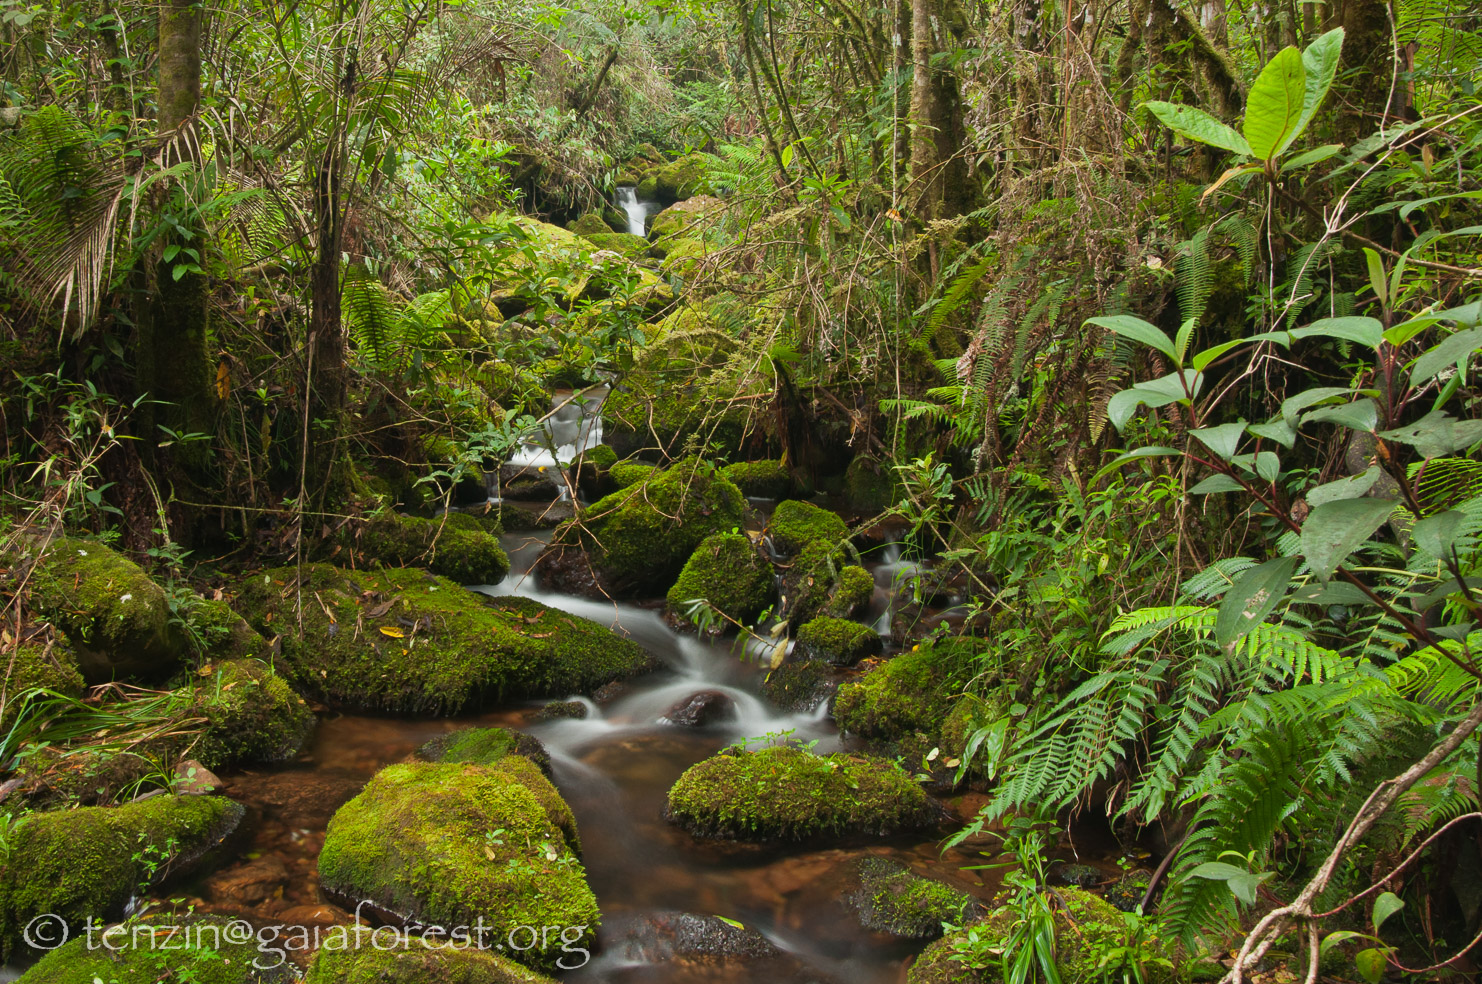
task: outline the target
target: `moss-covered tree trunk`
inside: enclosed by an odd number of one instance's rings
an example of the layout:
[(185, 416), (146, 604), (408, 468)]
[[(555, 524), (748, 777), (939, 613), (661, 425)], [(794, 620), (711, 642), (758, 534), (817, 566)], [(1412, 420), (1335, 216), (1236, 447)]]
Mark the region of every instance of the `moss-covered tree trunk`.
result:
[(1344, 96), (1348, 105), (1345, 111), (1336, 114), (1339, 135), (1346, 142), (1368, 135), (1384, 125), (1386, 113), (1392, 118), (1402, 115), (1401, 92), (1397, 90), (1391, 105), (1391, 88), (1394, 81), (1394, 63), (1389, 1), (1385, 0), (1341, 0), (1336, 7), (1336, 17), (1345, 32), (1340, 75), (1351, 81)]

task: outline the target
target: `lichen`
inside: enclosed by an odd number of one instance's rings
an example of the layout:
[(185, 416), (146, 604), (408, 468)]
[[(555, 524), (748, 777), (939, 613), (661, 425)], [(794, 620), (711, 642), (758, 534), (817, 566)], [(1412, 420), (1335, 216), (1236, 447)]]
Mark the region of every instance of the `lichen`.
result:
[[(369, 931), (362, 932), (359, 942), (353, 928), (344, 935), (346, 945), (342, 947), (321, 947), (308, 971), (304, 984), (556, 984), (551, 979), (494, 953), (478, 949), (478, 942), (471, 933), (466, 940), (446, 935), (413, 939), (396, 947), (371, 944)], [(563, 957), (569, 967), (579, 967), (584, 955), (574, 952)], [(487, 935), (484, 942), (485, 947), (508, 946), (508, 940)], [(523, 935), (516, 944), (523, 945)]]
[(179, 875), (236, 828), (245, 810), (238, 804), (222, 798), (164, 795), (116, 807), (98, 806), (29, 815), (9, 836), (10, 852), (0, 876), (0, 962), (26, 950), (20, 934), (35, 916), (51, 913), (65, 920), (75, 931), (85, 920), (118, 917), (129, 898), (165, 874)]
[(727, 751), (707, 759), (688, 769), (669, 791), (667, 817), (697, 837), (795, 841), (809, 840), (822, 836), (888, 835), (932, 825), (938, 813), (919, 785), (890, 760), (844, 753), (822, 756), (795, 747), (773, 747), (751, 752)]
[(280, 763), (296, 756), (314, 729), (315, 717), (303, 699), (267, 665), (254, 659), (211, 664), (199, 670), (191, 716), (206, 718), (206, 724), (198, 741), (190, 750), (191, 755), (211, 770), (251, 763)]
[(498, 584), (509, 571), (509, 559), (496, 537), (480, 529), (468, 529), (465, 522), (421, 519), (387, 512), (380, 515), (364, 526), (354, 541), (355, 547), (364, 558), (392, 566), (420, 566), (460, 584)]
[(878, 633), (869, 627), (856, 622), (829, 616), (820, 616), (803, 625), (797, 634), (796, 643), (802, 658), (822, 660), (838, 666), (851, 666), (863, 659), (878, 654), (882, 647), (882, 641)]
[(772, 567), (762, 558), (749, 537), (740, 533), (716, 533), (702, 541), (686, 563), (667, 596), (669, 611), (686, 618), (693, 600), (703, 599), (728, 619), (750, 625), (771, 602), (774, 589)]
[(761, 461), (733, 463), (722, 468), (721, 473), (739, 487), (745, 496), (775, 499), (782, 499), (792, 490), (793, 484), (790, 473), (780, 460), (773, 459)]
[(448, 714), (503, 700), (586, 691), (647, 669), (651, 659), (641, 647), (600, 625), (520, 597), (488, 598), (461, 588), (449, 580), (411, 569), (349, 572), (324, 564), (307, 564), (300, 570), (288, 566), (249, 576), (241, 584), (235, 605), (264, 634), (281, 634), (284, 661), (291, 680), (304, 692), (336, 705), (383, 711)]
[(860, 864), (860, 889), (849, 898), (866, 929), (912, 939), (931, 939), (942, 935), (944, 922), (961, 926), (978, 908), (972, 897), (943, 883), (914, 874), (904, 865), (884, 859), (867, 859)]
[[(319, 861), (320, 885), (338, 899), (372, 900), (379, 907), (425, 925), (473, 926), (481, 916), (501, 936), (518, 926), (582, 927), (583, 940), (591, 939), (600, 915), (567, 829), (575, 834), (569, 813), (551, 809), (560, 797), (529, 761), (511, 755), (488, 767), (459, 764), (410, 763), (390, 766), (375, 775), (360, 794), (340, 809), (330, 822)], [(535, 948), (513, 955), (523, 963), (550, 967), (561, 954), (558, 946)]]
[(822, 544), (832, 547), (844, 540), (848, 534), (848, 527), (838, 515), (809, 503), (798, 500), (788, 500), (779, 504), (768, 523), (768, 531), (774, 545), (780, 551), (789, 555), (795, 554), (810, 544)]

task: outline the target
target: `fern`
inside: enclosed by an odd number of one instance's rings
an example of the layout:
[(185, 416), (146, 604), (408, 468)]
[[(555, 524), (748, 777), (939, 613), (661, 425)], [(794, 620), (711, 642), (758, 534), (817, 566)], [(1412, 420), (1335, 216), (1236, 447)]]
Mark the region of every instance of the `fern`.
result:
[(1176, 263), (1176, 289), (1182, 321), (1198, 323), (1202, 319), (1212, 288), (1211, 264), (1209, 253), (1209, 242), (1210, 228), (1205, 226), (1193, 238), (1179, 245)]

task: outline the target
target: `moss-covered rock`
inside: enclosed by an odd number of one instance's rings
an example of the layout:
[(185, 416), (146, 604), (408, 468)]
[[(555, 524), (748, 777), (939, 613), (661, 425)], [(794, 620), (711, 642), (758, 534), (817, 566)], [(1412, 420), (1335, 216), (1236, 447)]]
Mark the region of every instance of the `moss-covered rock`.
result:
[(34, 810), (47, 810), (114, 803), (123, 793), (149, 785), (151, 777), (158, 781), (152, 784), (157, 787), (162, 784), (165, 768), (154, 749), (144, 749), (151, 757), (131, 751), (102, 750), (61, 746), (28, 746), (24, 757), (16, 765), (15, 776), (22, 784), (7, 797), (7, 807), (23, 801)]
[(847, 553), (821, 540), (805, 545), (784, 572), (783, 593), (786, 603), (784, 610), (790, 625), (798, 626), (821, 616), (849, 618), (862, 614), (868, 607), (874, 591), (873, 576), (863, 568), (846, 562)]
[(837, 666), (851, 666), (863, 659), (881, 653), (882, 641), (878, 633), (869, 627), (853, 621), (827, 616), (822, 616), (802, 625), (795, 641), (803, 659), (824, 661)]
[(624, 232), (600, 232), (584, 233), (584, 237), (597, 249), (610, 250), (629, 260), (634, 260), (644, 257), (650, 249), (650, 244), (644, 237)]
[(271, 643), (255, 630), (224, 600), (197, 597), (191, 601), (185, 620), (188, 628), (195, 640), (199, 654), (204, 660), (215, 661), (266, 658), (271, 656)]
[(743, 533), (716, 533), (702, 541), (686, 563), (667, 596), (669, 611), (684, 618), (692, 600), (703, 599), (729, 619), (748, 625), (771, 603), (774, 591), (772, 566), (762, 558), (750, 538)]
[[(600, 915), (577, 854), (574, 825), (558, 795), (534, 765), (519, 756), (507, 756), (490, 766), (419, 763), (393, 765), (376, 774), (362, 793), (339, 810), (330, 823), (319, 860), (320, 886), (334, 897), (349, 901), (366, 899), (409, 922), (448, 927), (474, 925), (478, 919), (500, 927), (535, 926), (583, 927), (581, 945), (592, 938)], [(535, 966), (552, 966), (562, 953), (556, 940), (551, 947), (535, 947), (513, 956)]]
[(355, 546), (363, 557), (391, 566), (420, 566), (460, 584), (498, 584), (509, 571), (509, 559), (496, 537), (481, 529), (470, 529), (464, 520), (441, 519), (430, 520), (384, 512), (363, 527), (355, 540)]
[[(336, 705), (373, 710), (448, 714), (502, 700), (536, 696), (561, 696), (639, 673), (651, 664), (644, 649), (604, 627), (520, 597), (489, 598), (463, 589), (449, 580), (411, 569), (352, 572), (319, 563), (301, 568), (278, 568), (247, 577), (240, 586), (235, 605), (264, 633), (282, 633), (284, 659), (291, 680), (305, 692)], [(298, 598), (306, 600), (302, 607), (303, 639), (298, 638)]]
[(847, 507), (862, 513), (878, 513), (894, 504), (897, 500), (900, 487), (894, 472), (889, 465), (866, 455), (859, 455), (852, 460), (845, 472), (844, 496)]
[(190, 652), (190, 640), (172, 611), (166, 594), (139, 566), (98, 541), (61, 537), (47, 544), (36, 538), (21, 539), (17, 547), (0, 557), (0, 562), (9, 568), (10, 587), (27, 589), (31, 613), (46, 619), (63, 632), (76, 651), (83, 678), (91, 684), (127, 679), (157, 680), (169, 675)]
[[(621, 293), (634, 303), (657, 312), (674, 300), (673, 291), (651, 271), (639, 267), (617, 255), (593, 250), (592, 244), (576, 233), (524, 216), (501, 216), (491, 220), (524, 240), (523, 248), (508, 255), (500, 267), (510, 273), (503, 281), (493, 284), (488, 302), (502, 313), (510, 316), (528, 308), (537, 293), (548, 295), (555, 293), (564, 308), (585, 300), (602, 301)], [(627, 290), (636, 280), (636, 290)]]
[(715, 189), (709, 178), (709, 173), (719, 161), (711, 155), (695, 152), (659, 166), (653, 173), (655, 194), (662, 200), (677, 201), (695, 196), (712, 194)]
[(51, 952), (18, 979), (21, 984), (230, 984), (284, 984), (297, 978), (289, 963), (276, 954), (259, 951), (255, 936), (242, 941), (222, 919), (161, 917), (146, 921), (99, 929), (89, 936), (80, 936)]
[(792, 711), (809, 711), (814, 710), (829, 699), (836, 687), (825, 664), (815, 660), (789, 659), (780, 666), (770, 671), (763, 684), (763, 694), (781, 709)]
[(793, 486), (792, 476), (779, 459), (751, 462), (738, 462), (724, 466), (721, 470), (722, 474), (737, 485), (746, 496), (774, 499), (780, 499), (791, 493)]
[(190, 754), (211, 770), (251, 763), (279, 763), (296, 757), (315, 726), (315, 717), (303, 699), (267, 665), (256, 660), (222, 661), (202, 668), (196, 683), (192, 716), (203, 717), (207, 722), (199, 739), (190, 750)]
[[(1063, 984), (1092, 984), (1103, 979), (1100, 960), (1108, 950), (1124, 944), (1128, 934), (1121, 914), (1101, 898), (1078, 888), (1058, 888), (1050, 901), (1056, 927), (1056, 967)], [(950, 934), (928, 947), (908, 972), (907, 984), (1000, 984), (1004, 980), (997, 957), (987, 951), (1001, 951), (1013, 929), (1014, 913), (1006, 907), (972, 928), (981, 937), (986, 931), (988, 943), (983, 953), (989, 966), (979, 968), (952, 959), (958, 943), (968, 934), (966, 927)], [(1176, 979), (1174, 971), (1151, 960), (1144, 965), (1148, 984), (1168, 984)], [(1171, 965), (1172, 949), (1164, 947), (1155, 938), (1143, 945), (1150, 954), (1166, 953)]]
[(585, 552), (606, 590), (619, 597), (667, 592), (692, 553), (707, 536), (741, 526), (744, 500), (736, 486), (718, 475), (712, 464), (689, 458), (601, 500), (584, 510), (580, 522), (561, 526), (552, 537), (552, 547), (542, 558), (542, 573), (551, 574), (564, 549), (577, 548)]
[(585, 236), (596, 234), (610, 234), (615, 231), (602, 216), (594, 212), (587, 212), (569, 224), (567, 228), (572, 232)]
[(239, 804), (222, 798), (165, 795), (117, 807), (91, 807), (31, 815), (9, 834), (10, 850), (0, 869), (0, 961), (26, 950), (21, 934), (34, 917), (48, 913), (65, 920), (74, 932), (88, 919), (108, 920), (121, 916), (125, 903), (142, 889), (169, 877), (178, 877), (235, 830), (245, 811)]
[(802, 841), (824, 836), (882, 836), (930, 826), (938, 820), (938, 810), (914, 780), (892, 762), (881, 758), (843, 754), (822, 756), (794, 747), (772, 747), (748, 753), (730, 749), (688, 768), (668, 793), (667, 818), (696, 836), (768, 841)]
[(658, 471), (658, 466), (650, 463), (637, 461), (624, 461), (616, 463), (609, 468), (608, 473), (615, 488), (619, 490), (628, 488), (647, 479)]
[(0, 666), (5, 667), (3, 697), (0, 701), (0, 732), (8, 731), (19, 712), (24, 695), (32, 689), (41, 688), (68, 696), (80, 696), (85, 685), (75, 655), (65, 639), (54, 636), (44, 641), (27, 642), (11, 650), (0, 650)]
[(458, 729), (429, 740), (418, 749), (418, 756), (428, 761), (486, 765), (491, 765), (510, 755), (518, 755), (535, 763), (548, 777), (551, 773), (551, 763), (549, 755), (543, 744), (533, 736), (501, 727)]
[(868, 738), (884, 741), (898, 741), (914, 733), (926, 735), (933, 743), (941, 732), (951, 707), (951, 695), (965, 668), (965, 649), (962, 645), (940, 644), (902, 654), (882, 664), (858, 681), (842, 685), (834, 701), (833, 714), (841, 729)]
[(447, 512), (444, 517), (447, 527), (469, 532), (480, 532), (496, 537), (504, 532), (499, 509), (494, 504), (467, 510), (458, 510)]
[(874, 858), (860, 862), (860, 887), (849, 900), (857, 912), (864, 928), (910, 939), (932, 939), (942, 935), (944, 922), (960, 925), (968, 921), (980, 908), (971, 896), (940, 882), (914, 874), (905, 865), (884, 859)]
[[(350, 946), (332, 949), (323, 946), (317, 953), (303, 984), (556, 984), (551, 979), (501, 956), (446, 937), (433, 937), (414, 939), (398, 947), (372, 945), (368, 932), (363, 934), (359, 946), (355, 945), (353, 929), (347, 936)], [(580, 966), (585, 954), (575, 951), (570, 954), (558, 955), (570, 967)], [(502, 934), (497, 944), (491, 935), (485, 939), (488, 946), (508, 946)], [(516, 945), (524, 945), (522, 936)]]
[(769, 520), (767, 529), (774, 545), (780, 551), (791, 556), (810, 544), (821, 543), (831, 547), (843, 541), (848, 535), (848, 526), (837, 514), (800, 500), (787, 500), (779, 504)]

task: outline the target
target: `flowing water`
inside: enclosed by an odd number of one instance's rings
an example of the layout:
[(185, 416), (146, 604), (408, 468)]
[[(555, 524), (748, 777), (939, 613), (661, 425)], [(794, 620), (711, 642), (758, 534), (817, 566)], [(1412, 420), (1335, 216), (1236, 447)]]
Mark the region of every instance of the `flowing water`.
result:
[(631, 186), (621, 186), (616, 189), (616, 199), (618, 207), (624, 210), (627, 216), (629, 225), (628, 232), (633, 235), (646, 236), (646, 222), (653, 203), (641, 202), (637, 199), (636, 189)]

